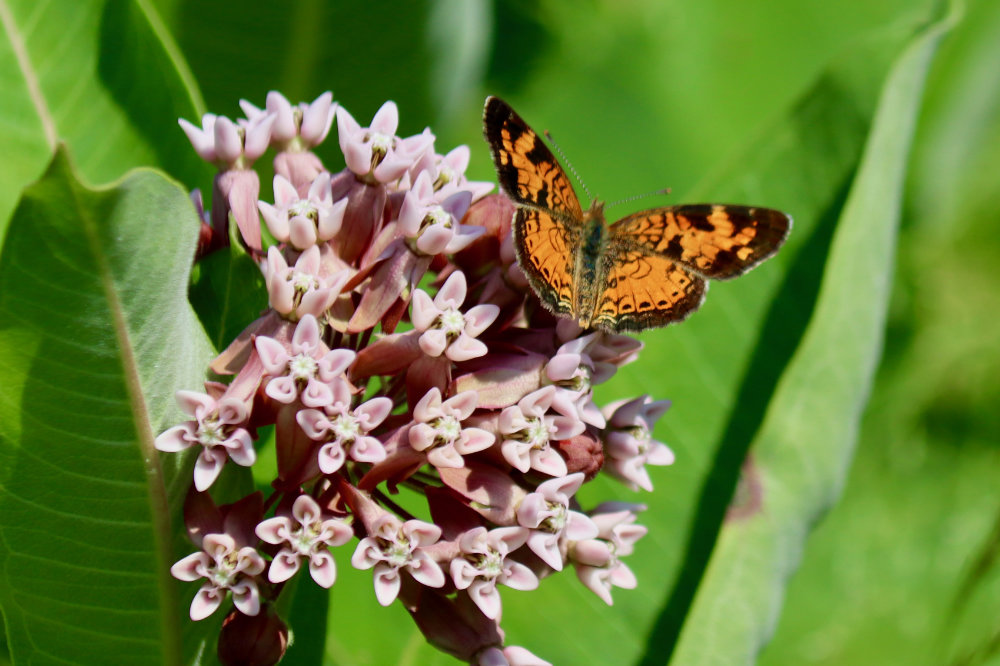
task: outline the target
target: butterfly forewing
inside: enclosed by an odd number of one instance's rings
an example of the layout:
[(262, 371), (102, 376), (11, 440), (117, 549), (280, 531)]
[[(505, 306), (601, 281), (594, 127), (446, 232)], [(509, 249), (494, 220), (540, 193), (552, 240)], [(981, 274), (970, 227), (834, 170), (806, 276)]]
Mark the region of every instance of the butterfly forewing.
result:
[(489, 97), (484, 108), (484, 132), (491, 149), (501, 187), (517, 204), (549, 210), (569, 224), (579, 225), (582, 220), (582, 208), (567, 176), (551, 152), (537, 135), (509, 105), (495, 97)]
[(775, 253), (787, 235), (791, 222), (788, 216), (776, 210), (765, 208), (715, 204), (694, 204), (660, 208), (639, 212), (619, 220), (610, 229), (610, 243), (630, 248), (643, 248), (648, 252), (659, 254), (680, 263), (706, 278), (726, 279), (738, 276)]

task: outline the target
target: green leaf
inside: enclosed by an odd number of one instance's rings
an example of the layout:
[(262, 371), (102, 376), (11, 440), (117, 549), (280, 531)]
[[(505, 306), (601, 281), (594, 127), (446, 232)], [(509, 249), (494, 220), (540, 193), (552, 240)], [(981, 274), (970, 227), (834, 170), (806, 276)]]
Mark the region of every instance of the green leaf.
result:
[(995, 343), (1000, 336), (1000, 273), (995, 269), (1000, 245), (996, 232), (1000, 192), (1000, 83), (991, 64), (1000, 61), (1000, 4), (989, 0), (972, 0), (960, 24), (943, 40), (929, 75), (909, 172), (885, 352), (842, 499), (809, 538), (801, 567), (792, 579), (775, 636), (761, 656), (761, 663), (776, 666), (806, 661), (818, 665), (907, 663), (969, 666), (999, 662), (1000, 570), (995, 492), (1000, 463), (997, 453), (1000, 429), (1000, 347)]
[(113, 188), (94, 190), (82, 185), (61, 151), (42, 180), (28, 188), (15, 212), (0, 259), (0, 595), (11, 653), (18, 663), (181, 664), (182, 609), (168, 567), (190, 548), (174, 542), (181, 525), (179, 509), (190, 482), (190, 467), (178, 456), (159, 457), (153, 446), (155, 434), (182, 419), (172, 397), (177, 388), (198, 389), (212, 351), (187, 301), (187, 279), (198, 231), (198, 218), (183, 189), (152, 170), (135, 171)]
[[(0, 85), (5, 99), (0, 108), (0, 154), (4, 154), (4, 178), (0, 180), (0, 237), (23, 188), (40, 176), (60, 141), (66, 144), (84, 178), (92, 182), (105, 182), (121, 177), (129, 168), (154, 164), (189, 183), (207, 180), (210, 170), (189, 147), (176, 123), (178, 116), (195, 120), (200, 116), (201, 100), (183, 61), (153, 8), (144, 0), (108, 0), (99, 2), (13, 0), (0, 3)], [(177, 132), (177, 140), (163, 141), (164, 132)]]
[(882, 346), (905, 169), (926, 73), (937, 43), (958, 18), (954, 7), (948, 16), (919, 33), (895, 61), (882, 92), (864, 155), (832, 242), (817, 303), (804, 336), (772, 396), (743, 471), (742, 490), (720, 535), (712, 559), (671, 660), (678, 664), (751, 663), (774, 628), (786, 580), (797, 563), (808, 528), (834, 502), (842, 486)]
[(192, 278), (190, 299), (215, 348), (220, 351), (225, 349), (245, 327), (255, 320), (268, 307), (268, 298), (263, 275), (260, 268), (240, 243), (236, 223), (230, 223), (230, 245), (203, 257), (196, 265)]

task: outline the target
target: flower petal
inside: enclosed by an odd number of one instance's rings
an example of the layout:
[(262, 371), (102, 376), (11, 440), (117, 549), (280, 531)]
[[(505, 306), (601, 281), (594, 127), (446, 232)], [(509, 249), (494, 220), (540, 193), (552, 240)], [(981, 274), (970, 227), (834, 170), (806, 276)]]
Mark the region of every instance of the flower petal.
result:
[(321, 551), (311, 556), (309, 567), (311, 576), (316, 583), (322, 587), (329, 588), (333, 585), (336, 579), (336, 565), (333, 557), (328, 551)]
[(225, 597), (225, 590), (220, 590), (207, 583), (196, 593), (190, 607), (189, 616), (194, 621), (198, 621), (206, 618), (213, 614), (216, 609), (221, 605), (222, 601)]
[(288, 549), (283, 549), (275, 555), (268, 572), (268, 579), (273, 583), (278, 583), (286, 581), (292, 577), (298, 572), (300, 565), (300, 558), (296, 553)]
[(379, 603), (383, 606), (387, 606), (391, 604), (398, 595), (401, 586), (401, 582), (397, 569), (383, 563), (379, 563), (375, 568), (374, 575), (374, 585), (376, 597)]

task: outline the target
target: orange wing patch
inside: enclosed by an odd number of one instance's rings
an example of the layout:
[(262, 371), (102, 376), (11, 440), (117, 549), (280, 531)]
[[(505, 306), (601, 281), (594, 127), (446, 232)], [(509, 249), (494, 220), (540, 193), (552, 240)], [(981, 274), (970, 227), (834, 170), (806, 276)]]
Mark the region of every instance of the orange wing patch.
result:
[(791, 220), (784, 214), (773, 209), (715, 204), (697, 204), (654, 209), (629, 216), (615, 223), (611, 229), (612, 236), (624, 245), (643, 248), (678, 261), (703, 276), (716, 279), (726, 279), (738, 276), (775, 253), (788, 233)]
[(573, 275), (575, 259), (579, 246), (579, 234), (577, 230), (569, 228), (563, 221), (544, 210), (529, 208), (518, 208), (513, 224), (514, 244), (518, 261), (528, 278), (529, 282), (544, 304), (556, 313), (573, 313)]
[(682, 320), (701, 305), (708, 287), (705, 280), (668, 258), (632, 250), (615, 257), (605, 254), (604, 263), (606, 274), (604, 289), (598, 293), (590, 324), (613, 330), (640, 330)]
[(506, 193), (519, 204), (549, 210), (574, 222), (582, 219), (582, 208), (569, 180), (553, 155), (537, 135), (507, 104), (495, 97), (489, 97), (484, 112), (485, 133), (492, 152), (500, 183)]

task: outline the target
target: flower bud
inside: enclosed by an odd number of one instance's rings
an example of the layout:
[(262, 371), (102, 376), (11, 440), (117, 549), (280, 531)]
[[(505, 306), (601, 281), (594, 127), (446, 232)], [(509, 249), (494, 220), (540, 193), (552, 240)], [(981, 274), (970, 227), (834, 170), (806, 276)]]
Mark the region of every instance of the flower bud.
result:
[(227, 666), (270, 666), (279, 662), (284, 655), (288, 644), (288, 629), (285, 623), (268, 609), (255, 616), (248, 616), (234, 609), (224, 620), (219, 638), (217, 655), (220, 662)]

